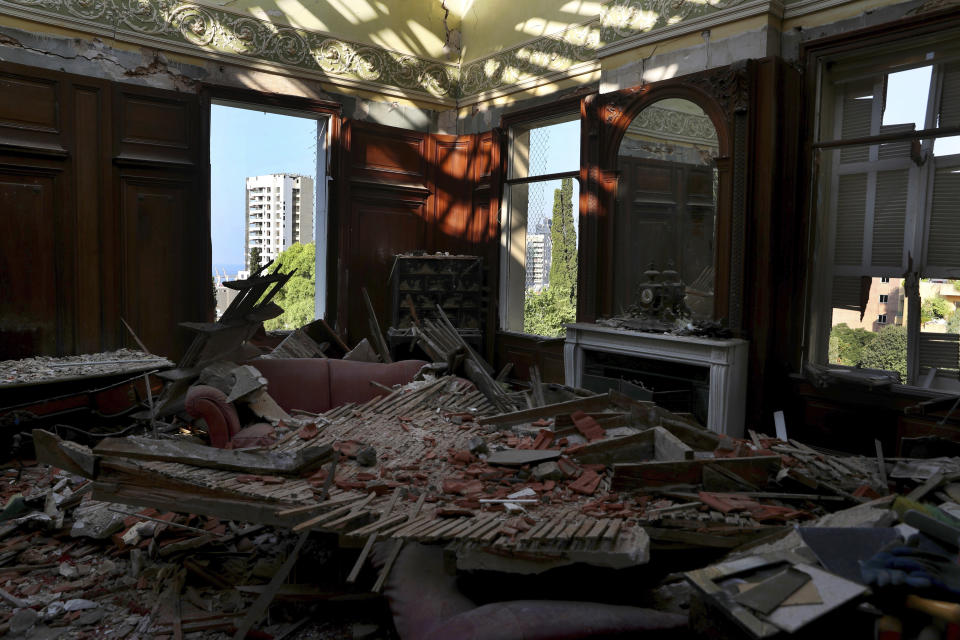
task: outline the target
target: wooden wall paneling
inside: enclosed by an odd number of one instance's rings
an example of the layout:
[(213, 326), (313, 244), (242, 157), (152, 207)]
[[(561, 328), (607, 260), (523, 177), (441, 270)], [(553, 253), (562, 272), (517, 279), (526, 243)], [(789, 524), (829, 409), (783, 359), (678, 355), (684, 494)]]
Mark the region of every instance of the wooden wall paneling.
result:
[(474, 136), (430, 135), (429, 140), (431, 150), (430, 161), (432, 171), (431, 228), (429, 251), (447, 251), (457, 254), (474, 254), (479, 247), (474, 216), (477, 212), (472, 206), (472, 191), (470, 184), (475, 153)]
[(77, 350), (83, 354), (118, 348), (122, 343), (118, 313), (104, 313), (105, 309), (118, 310), (118, 270), (111, 268), (116, 258), (115, 215), (112, 196), (105, 167), (109, 167), (111, 103), (108, 83), (93, 80), (84, 84), (72, 83), (69, 88), (68, 112), (72, 121), (72, 173), (77, 225)]
[(496, 360), (498, 368), (512, 362), (513, 368), (509, 376), (515, 379), (528, 380), (530, 376), (530, 367), (535, 364), (540, 370), (543, 381), (562, 384), (564, 380), (563, 353), (563, 339), (544, 339), (513, 333), (501, 332), (497, 334), (496, 353)]
[(18, 65), (4, 64), (0, 72), (0, 148), (27, 150), (31, 155), (48, 154), (65, 157), (66, 153), (63, 108), (65, 75)]
[(68, 75), (4, 63), (0, 67), (0, 359), (71, 353), (75, 347), (75, 312), (77, 301), (76, 281), (75, 220), (69, 188), (71, 155), (69, 149), (70, 123), (63, 116)]
[(353, 192), (351, 199), (350, 226), (355, 229), (348, 259), (346, 283), (348, 302), (348, 319), (346, 323), (350, 345), (369, 335), (368, 314), (360, 288), (366, 287), (382, 330), (386, 333), (390, 317), (390, 276), (395, 254), (407, 251), (421, 250), (427, 245), (428, 225), (426, 211), (427, 192), (399, 193), (395, 190), (376, 190), (367, 186), (363, 195)]
[(114, 88), (115, 135), (114, 144), (114, 157), (129, 162), (143, 162), (157, 164), (186, 165), (197, 165), (200, 138), (199, 101), (196, 95), (149, 89), (118, 84)]
[(63, 163), (23, 160), (13, 164), (10, 159), (0, 154), (0, 293), (0, 359), (16, 359), (38, 355), (60, 355), (74, 350), (74, 331), (75, 279), (73, 240), (75, 228), (71, 214), (65, 204), (65, 176)]
[[(173, 179), (168, 173), (139, 168), (131, 169), (121, 168), (119, 175), (120, 236), (122, 248), (121, 313), (150, 351), (177, 360), (193, 337), (188, 331), (176, 325), (180, 322), (204, 320), (203, 307), (212, 287), (208, 266), (196, 249), (196, 237), (209, 232), (196, 222), (200, 215), (196, 181), (188, 175)], [(127, 339), (127, 345), (134, 346), (133, 339)]]
[(340, 212), (348, 218), (340, 224), (338, 278), (338, 324), (346, 330), (348, 343), (354, 344), (369, 334), (367, 313), (361, 291), (366, 286), (383, 331), (389, 326), (389, 277), (394, 255), (402, 251), (429, 249), (431, 212), (429, 208), (433, 187), (428, 134), (356, 121), (345, 121), (342, 143), (343, 162)]
[[(212, 297), (210, 262), (210, 220), (200, 178), (200, 101), (198, 96), (123, 85), (113, 85), (113, 137), (114, 189), (118, 211), (117, 232), (121, 278), (119, 310), (105, 309), (104, 314), (123, 315), (150, 351), (175, 359), (181, 356), (193, 335), (177, 325), (183, 321), (201, 321), (206, 320)], [(129, 347), (135, 344), (128, 334), (122, 338)]]
[(772, 414), (785, 401), (786, 377), (799, 366), (791, 355), (799, 345), (803, 311), (803, 270), (796, 265), (797, 258), (805, 249), (795, 198), (798, 148), (799, 112), (792, 107), (799, 99), (800, 73), (777, 58), (757, 61), (751, 112), (751, 167), (748, 191), (751, 199), (748, 210), (745, 249), (744, 328), (751, 342), (748, 376), (748, 422), (765, 431), (773, 432)]
[(386, 126), (354, 122), (350, 144), (350, 159), (349, 163), (351, 180), (366, 180), (376, 182), (398, 183), (410, 185), (415, 184), (426, 187), (428, 178), (428, 165), (427, 134)]

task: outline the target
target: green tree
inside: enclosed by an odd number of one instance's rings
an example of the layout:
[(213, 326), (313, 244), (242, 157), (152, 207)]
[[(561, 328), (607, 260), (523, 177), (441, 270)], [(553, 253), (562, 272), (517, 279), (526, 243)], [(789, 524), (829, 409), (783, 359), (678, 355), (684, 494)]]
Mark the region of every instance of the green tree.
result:
[(572, 201), (573, 193), (572, 178), (563, 178), (560, 189), (555, 189), (552, 215), (551, 238), (551, 266), (549, 276), (549, 288), (554, 289), (557, 299), (568, 298), (575, 305), (576, 298), (577, 260), (576, 229), (574, 223)]
[(314, 320), (315, 279), (314, 275), (315, 247), (314, 243), (302, 244), (297, 243), (290, 246), (279, 255), (272, 268), (272, 272), (280, 271), (287, 273), (295, 269), (295, 273), (274, 298), (274, 302), (284, 310), (283, 314), (264, 323), (264, 327), (268, 330), (296, 329)]
[(950, 316), (947, 323), (947, 333), (956, 334), (960, 333), (960, 310), (955, 310)]
[(851, 366), (857, 366), (862, 364), (862, 352), (864, 347), (875, 339), (877, 334), (861, 328), (853, 329), (845, 323), (840, 323), (831, 329), (831, 340), (836, 339), (837, 346), (836, 359), (831, 356), (830, 362)]
[(261, 252), (261, 247), (255, 246), (250, 248), (250, 253), (248, 257), (248, 269), (252, 275), (260, 266)]
[(937, 296), (923, 300), (921, 307), (921, 323), (927, 323), (934, 319), (941, 319), (946, 318), (953, 313), (954, 308), (949, 301), (941, 297)]
[(899, 325), (887, 325), (878, 332), (874, 340), (863, 347), (862, 354), (862, 367), (894, 371), (899, 372), (901, 380), (905, 381), (907, 374), (907, 330), (905, 326)]
[(573, 215), (573, 197), (572, 178), (564, 178), (561, 182), (561, 188), (555, 189), (551, 225), (551, 263), (548, 286), (539, 293), (531, 290), (526, 291), (524, 302), (524, 333), (550, 337), (562, 336), (565, 330), (562, 324), (575, 322), (576, 317), (577, 257), (576, 230)]
[(552, 284), (540, 292), (527, 291), (524, 302), (524, 332), (530, 334), (549, 337), (563, 337), (565, 330), (562, 324), (574, 322), (576, 312), (574, 303), (559, 289), (555, 289)]

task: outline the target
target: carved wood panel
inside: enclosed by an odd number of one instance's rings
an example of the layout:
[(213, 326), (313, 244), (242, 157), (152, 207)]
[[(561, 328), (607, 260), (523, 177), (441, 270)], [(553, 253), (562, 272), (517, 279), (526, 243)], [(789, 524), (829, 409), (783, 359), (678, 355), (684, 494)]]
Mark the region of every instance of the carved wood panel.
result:
[(135, 161), (192, 164), (196, 161), (199, 125), (198, 101), (196, 95), (185, 95), (164, 91), (153, 91), (141, 88), (123, 88), (114, 90), (116, 119), (114, 151), (116, 157), (129, 161)]
[(735, 333), (741, 330), (743, 259), (745, 239), (747, 145), (745, 124), (749, 105), (750, 70), (746, 64), (719, 68), (606, 94), (585, 102), (584, 155), (587, 160), (585, 193), (581, 202), (582, 215), (586, 221), (582, 242), (595, 251), (600, 259), (595, 273), (588, 269), (580, 279), (580, 290), (586, 293), (578, 303), (578, 318), (585, 320), (618, 312), (612, 294), (616, 266), (611, 258), (616, 234), (614, 219), (617, 199), (626, 197), (621, 191), (625, 186), (618, 169), (617, 153), (626, 128), (644, 108), (662, 99), (675, 98), (690, 100), (699, 106), (711, 120), (717, 133), (719, 154), (717, 161), (718, 179), (714, 300), (714, 316), (727, 321)]
[(42, 355), (55, 355), (72, 348), (72, 305), (74, 301), (72, 251), (69, 245), (73, 231), (70, 220), (62, 209), (61, 178), (59, 171), (27, 166), (0, 166), (0, 293), (0, 359), (11, 359)]
[(16, 71), (0, 71), (0, 145), (9, 145), (28, 148), (44, 152), (62, 153), (64, 149), (61, 137), (63, 132), (62, 111), (62, 83), (50, 72), (40, 72), (36, 74), (27, 74)]
[[(195, 173), (197, 167), (199, 102), (196, 96), (156, 90), (0, 62), (0, 236), (2, 271), (0, 278), (0, 358), (83, 353), (120, 348), (130, 339), (120, 325), (120, 315), (136, 315), (142, 340), (162, 354), (176, 359), (183, 345), (175, 323), (181, 320), (204, 320), (210, 298), (209, 223)], [(142, 199), (132, 195), (136, 177), (153, 183), (140, 182)], [(120, 176), (134, 165), (141, 174)]]
[(203, 257), (197, 255), (195, 238), (199, 234), (210, 232), (197, 222), (199, 212), (193, 183), (190, 179), (176, 180), (163, 176), (121, 173), (120, 185), (121, 293), (121, 314), (153, 353), (180, 354), (192, 336), (178, 326), (177, 322), (203, 320), (200, 295), (211, 287), (208, 269), (202, 269)]

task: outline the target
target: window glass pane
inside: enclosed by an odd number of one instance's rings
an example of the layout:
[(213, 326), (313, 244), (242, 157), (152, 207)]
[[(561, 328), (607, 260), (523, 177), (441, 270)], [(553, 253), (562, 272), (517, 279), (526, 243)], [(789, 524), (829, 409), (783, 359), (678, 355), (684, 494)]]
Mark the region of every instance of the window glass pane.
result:
[(555, 120), (547, 124), (539, 124), (513, 128), (513, 142), (509, 175), (511, 179), (537, 176), (568, 171), (578, 171), (580, 167), (580, 131), (579, 114), (572, 114), (559, 121)]
[(933, 141), (933, 152), (936, 157), (958, 154), (960, 154), (960, 136), (949, 136), (951, 137), (938, 138)]
[(925, 128), (925, 122), (932, 66), (928, 66), (887, 74), (886, 98), (882, 121), (882, 125), (908, 124), (917, 130)]
[(922, 279), (920, 283), (920, 305), (919, 376), (922, 380), (929, 372), (931, 368), (937, 368), (937, 374), (956, 378), (960, 371), (960, 312), (960, 281), (952, 280)]
[(834, 278), (833, 298), (834, 303), (829, 341), (829, 363), (860, 367), (900, 371), (902, 380), (906, 380), (906, 334), (904, 310), (905, 304), (901, 278)]
[(579, 182), (573, 178), (512, 185), (510, 196), (511, 218), (511, 266), (523, 273), (523, 309), (512, 310), (509, 329), (542, 336), (557, 337), (564, 335), (563, 323), (575, 322), (579, 209)]

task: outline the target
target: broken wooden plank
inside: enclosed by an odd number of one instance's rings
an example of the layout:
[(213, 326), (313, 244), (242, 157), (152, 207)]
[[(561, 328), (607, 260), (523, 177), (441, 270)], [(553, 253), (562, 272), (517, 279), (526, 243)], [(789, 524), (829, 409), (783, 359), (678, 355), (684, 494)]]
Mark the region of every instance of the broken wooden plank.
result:
[[(372, 589), (373, 592), (378, 593), (381, 591), (388, 576), (402, 548), (405, 541), (401, 539), (394, 541), (394, 546), (390, 551), (383, 568), (377, 580)], [(424, 492), (419, 497), (415, 507), (409, 518), (410, 522), (416, 520), (425, 501), (426, 493)]]
[(381, 359), (385, 363), (392, 363), (393, 361), (390, 356), (389, 348), (384, 337), (372, 303), (366, 288), (362, 286), (361, 290), (367, 310), (369, 327), (373, 343)]
[[(355, 582), (368, 556), (377, 537), (377, 532), (370, 533), (365, 544), (352, 569), (346, 580), (349, 584)], [(402, 490), (397, 487), (391, 497), (390, 501), (383, 511), (378, 521), (381, 524), (388, 520), (390, 515), (401, 495)]]
[(600, 394), (594, 396), (517, 411), (479, 418), (480, 424), (494, 425), (505, 427), (532, 421), (542, 418), (552, 418), (558, 415), (569, 414), (579, 410), (586, 412), (598, 411), (610, 406), (610, 394)]
[(275, 595), (291, 571), (310, 532), (305, 531), (299, 537), (293, 549), (281, 567), (272, 578), (264, 592), (260, 594), (238, 625), (232, 640), (244, 640), (252, 627), (266, 612)]
[(661, 462), (652, 462), (632, 464), (614, 464), (614, 473), (611, 488), (616, 491), (682, 484), (700, 484), (702, 480), (702, 469), (708, 465), (725, 468), (757, 486), (765, 486), (770, 475), (775, 475), (780, 466), (780, 456), (758, 456), (743, 458), (722, 458)]
[(125, 438), (105, 438), (92, 452), (100, 456), (164, 462), (174, 462), (200, 467), (226, 470), (254, 474), (297, 476), (320, 466), (330, 458), (333, 452), (330, 444), (312, 446), (292, 452), (280, 451), (237, 451), (214, 448), (185, 441), (161, 440), (132, 436)]
[(512, 449), (501, 450), (490, 453), (486, 460), (487, 464), (507, 466), (520, 466), (528, 464), (535, 464), (559, 459), (561, 451), (555, 450)]
[(63, 440), (58, 436), (42, 429), (33, 429), (32, 434), (37, 460), (41, 462), (52, 466), (90, 479), (94, 478), (96, 471), (96, 457), (89, 448), (79, 444)]

